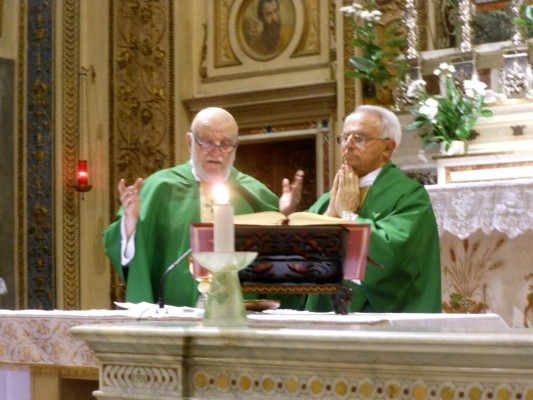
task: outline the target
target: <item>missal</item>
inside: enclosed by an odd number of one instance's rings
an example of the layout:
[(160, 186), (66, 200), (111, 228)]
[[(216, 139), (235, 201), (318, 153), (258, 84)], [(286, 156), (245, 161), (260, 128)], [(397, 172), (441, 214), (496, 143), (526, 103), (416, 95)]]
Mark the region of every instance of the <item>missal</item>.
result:
[(350, 220), (346, 220), (339, 218), (307, 212), (295, 212), (286, 217), (283, 213), (275, 211), (264, 211), (255, 213), (236, 215), (234, 217), (234, 221), (235, 225), (292, 225), (296, 226), (309, 225), (321, 225), (344, 224), (356, 224), (357, 222)]

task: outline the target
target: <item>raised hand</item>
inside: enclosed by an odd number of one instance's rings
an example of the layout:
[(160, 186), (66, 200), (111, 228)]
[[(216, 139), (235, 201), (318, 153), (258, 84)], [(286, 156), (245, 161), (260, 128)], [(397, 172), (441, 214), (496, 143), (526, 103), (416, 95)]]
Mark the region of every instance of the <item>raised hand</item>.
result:
[(282, 181), (282, 195), (280, 196), (279, 205), (280, 212), (286, 215), (288, 215), (295, 211), (301, 199), (302, 189), (303, 185), (304, 171), (298, 170), (295, 174), (293, 182), (289, 184), (289, 180), (285, 177)]
[(134, 184), (135, 185), (127, 186), (124, 179), (119, 180), (118, 189), (120, 197), (120, 200), (123, 210), (124, 225), (125, 227), (128, 240), (135, 230), (139, 215), (140, 203), (138, 193), (143, 183), (143, 178), (138, 178)]

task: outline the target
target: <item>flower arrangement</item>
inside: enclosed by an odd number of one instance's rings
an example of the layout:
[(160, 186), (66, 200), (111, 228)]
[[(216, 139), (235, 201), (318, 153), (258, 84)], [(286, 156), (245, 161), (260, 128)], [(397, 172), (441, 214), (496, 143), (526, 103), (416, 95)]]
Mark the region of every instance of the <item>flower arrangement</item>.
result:
[(354, 71), (347, 71), (346, 76), (354, 78), (359, 78), (375, 84), (378, 88), (383, 86), (393, 78), (397, 60), (400, 53), (400, 48), (406, 44), (405, 35), (399, 35), (400, 27), (401, 22), (392, 23), (384, 31), (382, 41), (383, 45), (379, 45), (377, 26), (381, 20), (382, 14), (377, 8), (375, 0), (369, 0), (365, 2), (365, 6), (354, 2), (352, 5), (341, 7), (340, 11), (347, 15), (353, 15), (352, 19), (354, 31), (354, 37), (352, 40), (352, 45), (360, 50), (359, 54), (351, 57), (349, 61)]
[(470, 80), (464, 80), (462, 88), (457, 86), (452, 75), (455, 71), (454, 66), (443, 62), (433, 73), (441, 78), (443, 95), (433, 96), (428, 95), (425, 89), (426, 82), (422, 80), (412, 81), (407, 90), (407, 97), (417, 99), (417, 104), (409, 110), (415, 117), (414, 121), (407, 125), (405, 129), (416, 129), (428, 126), (421, 134), (424, 148), (428, 148), (444, 141), (444, 147), (447, 151), (453, 141), (464, 141), (472, 139), (472, 131), (477, 121), (479, 116), (488, 117), (493, 115), (492, 111), (486, 107), (485, 94), (486, 85), (475, 77)]

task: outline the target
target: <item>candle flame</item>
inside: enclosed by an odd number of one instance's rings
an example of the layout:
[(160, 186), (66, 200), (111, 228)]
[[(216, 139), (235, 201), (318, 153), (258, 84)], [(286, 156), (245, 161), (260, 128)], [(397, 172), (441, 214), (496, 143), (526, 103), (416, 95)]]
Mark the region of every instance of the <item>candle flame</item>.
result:
[(228, 189), (224, 184), (218, 183), (213, 186), (213, 192), (212, 192), (215, 205), (216, 204), (227, 204), (229, 201), (229, 193)]

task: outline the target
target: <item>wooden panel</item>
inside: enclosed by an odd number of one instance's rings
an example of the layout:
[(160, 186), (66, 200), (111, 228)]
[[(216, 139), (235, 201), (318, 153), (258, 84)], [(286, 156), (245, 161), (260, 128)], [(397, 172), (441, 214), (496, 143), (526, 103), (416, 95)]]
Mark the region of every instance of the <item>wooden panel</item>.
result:
[(282, 188), (281, 183), (283, 178), (289, 178), (291, 182), (297, 169), (304, 169), (305, 175), (302, 199), (297, 211), (306, 210), (315, 202), (317, 197), (316, 172), (316, 154), (314, 138), (262, 143), (244, 144), (239, 145), (235, 165), (241, 172), (251, 175), (262, 182), (277, 195), (281, 195)]

